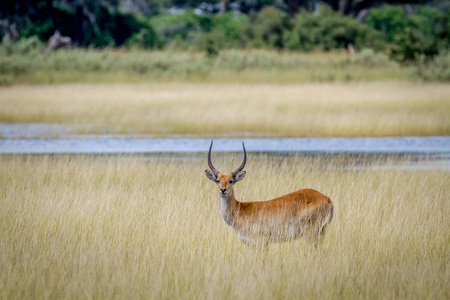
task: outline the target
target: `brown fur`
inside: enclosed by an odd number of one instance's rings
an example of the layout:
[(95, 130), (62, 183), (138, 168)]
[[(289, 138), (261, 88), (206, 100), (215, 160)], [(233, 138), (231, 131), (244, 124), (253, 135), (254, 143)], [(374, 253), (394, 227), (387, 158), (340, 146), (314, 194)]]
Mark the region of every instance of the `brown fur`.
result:
[(251, 243), (259, 241), (264, 243), (289, 241), (297, 238), (302, 235), (309, 241), (316, 244), (324, 233), (324, 229), (331, 221), (333, 212), (331, 199), (316, 190), (310, 189), (302, 189), (274, 199), (266, 201), (244, 202), (237, 201), (234, 195), (233, 186), (233, 175), (219, 173), (217, 176), (219, 189), (227, 189), (227, 195), (221, 194), (222, 215), (227, 223), (235, 230), (240, 240), (246, 243)]

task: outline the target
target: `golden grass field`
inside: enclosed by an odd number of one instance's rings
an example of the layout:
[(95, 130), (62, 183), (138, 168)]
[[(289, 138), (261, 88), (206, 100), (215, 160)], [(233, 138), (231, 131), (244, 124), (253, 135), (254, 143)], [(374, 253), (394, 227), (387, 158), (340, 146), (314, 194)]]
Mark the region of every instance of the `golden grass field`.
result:
[(410, 82), (332, 83), (280, 84), (187, 83), (167, 82), (146, 84), (74, 84), (0, 87), (0, 122), (65, 124), (74, 125), (76, 133), (139, 133), (162, 134), (238, 134), (251, 133), (290, 137), (317, 136), (429, 136), (450, 135), (450, 84), (430, 84)]
[[(247, 164), (247, 177), (234, 188), (239, 200), (265, 200), (305, 187), (314, 188), (331, 197), (335, 206), (335, 214), (320, 250), (315, 250), (302, 240), (270, 246), (266, 258), (262, 252), (242, 245), (220, 216), (217, 189), (204, 175), (207, 153), (182, 159), (177, 156), (157, 156), (150, 159), (133, 156), (0, 156), (0, 298), (5, 299), (138, 299), (436, 299), (450, 299), (450, 229), (449, 172), (444, 169), (423, 169), (424, 160), (414, 164), (407, 160), (391, 159), (367, 162), (364, 169), (355, 168), (355, 161), (318, 157), (250, 155)], [(220, 155), (215, 152), (213, 159), (218, 170), (231, 170), (241, 163), (241, 155)], [(55, 95), (66, 89), (74, 86), (55, 88)], [(23, 93), (29, 93), (32, 88), (27, 87)]]
[[(249, 49), (245, 50), (222, 50), (216, 58), (207, 57), (204, 52), (162, 50), (164, 51), (132, 50), (107, 48), (101, 49), (80, 49), (60, 50), (45, 54), (41, 49), (35, 49), (27, 53), (20, 51), (6, 51), (0, 44), (0, 85), (25, 84), (57, 84), (78, 82), (93, 83), (136, 83), (176, 81), (230, 83), (284, 83), (329, 82), (392, 81), (419, 80), (417, 66), (403, 66), (389, 59), (388, 55), (367, 49), (350, 56), (347, 51), (333, 52), (316, 52), (306, 53)], [(434, 67), (432, 65), (421, 70)]]
[[(450, 173), (445, 166), (430, 167), (430, 161), (391, 157), (360, 161), (351, 157), (271, 156), (249, 153), (246, 178), (235, 186), (236, 198), (245, 201), (266, 200), (303, 188), (314, 188), (332, 199), (336, 214), (318, 251), (301, 239), (290, 243), (271, 245), (267, 253), (242, 245), (220, 214), (217, 187), (203, 175), (207, 166), (205, 154), (140, 156), (64, 155), (0, 155), (0, 299), (450, 299)], [(50, 56), (39, 53), (0, 57), (0, 123), (40, 123), (69, 125), (75, 134), (118, 133), (154, 134), (162, 137), (176, 134), (207, 137), (216, 135), (293, 137), (388, 136), (450, 136), (450, 84), (411, 82), (410, 70), (374, 53), (349, 57), (346, 53), (328, 54), (304, 54), (269, 52), (224, 51), (213, 61), (201, 53), (137, 52), (106, 51), (57, 51)], [(242, 154), (213, 154), (214, 165), (220, 170), (233, 170), (242, 162)]]

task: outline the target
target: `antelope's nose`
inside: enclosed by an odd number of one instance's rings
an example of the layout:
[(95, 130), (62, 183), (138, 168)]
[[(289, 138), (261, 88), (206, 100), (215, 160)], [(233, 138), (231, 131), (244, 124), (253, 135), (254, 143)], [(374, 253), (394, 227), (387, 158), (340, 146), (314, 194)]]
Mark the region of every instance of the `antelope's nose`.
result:
[(225, 194), (226, 192), (226, 188), (220, 188), (220, 193)]

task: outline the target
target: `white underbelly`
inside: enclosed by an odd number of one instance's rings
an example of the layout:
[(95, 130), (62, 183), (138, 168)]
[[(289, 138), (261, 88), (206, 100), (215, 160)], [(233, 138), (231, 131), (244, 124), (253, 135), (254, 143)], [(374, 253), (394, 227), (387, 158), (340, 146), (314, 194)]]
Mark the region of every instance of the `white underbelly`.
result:
[(292, 222), (287, 224), (263, 224), (259, 225), (247, 226), (240, 228), (232, 226), (237, 235), (239, 240), (244, 243), (250, 243), (267, 242), (271, 243), (288, 242), (300, 237), (302, 235), (302, 231), (299, 222)]

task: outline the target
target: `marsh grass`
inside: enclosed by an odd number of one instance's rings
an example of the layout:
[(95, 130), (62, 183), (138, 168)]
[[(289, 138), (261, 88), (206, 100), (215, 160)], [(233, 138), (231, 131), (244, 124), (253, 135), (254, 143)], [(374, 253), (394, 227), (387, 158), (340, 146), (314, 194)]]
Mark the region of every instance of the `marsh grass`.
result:
[(204, 134), (254, 133), (293, 137), (318, 136), (429, 136), (450, 134), (450, 86), (443, 84), (390, 83), (314, 83), (297, 85), (253, 84), (160, 83), (150, 84), (73, 84), (49, 86), (17, 86), (0, 88), (0, 122), (61, 124), (74, 125), (73, 133), (139, 133), (162, 134)]
[[(84, 298), (243, 299), (448, 299), (450, 295), (449, 253), (450, 249), (449, 220), (449, 171), (437, 169), (397, 170), (396, 165), (408, 166), (410, 161), (390, 159), (366, 163), (363, 170), (356, 170), (354, 162), (301, 156), (281, 157), (251, 155), (246, 169), (248, 176), (235, 187), (239, 200), (265, 200), (305, 187), (314, 188), (331, 197), (335, 205), (335, 214), (321, 249), (317, 252), (302, 240), (270, 246), (265, 261), (261, 252), (244, 247), (221, 218), (216, 188), (204, 175), (206, 158), (194, 156), (184, 160), (168, 155), (147, 160), (142, 157), (126, 156), (121, 159), (99, 156), (0, 156), (0, 298), (5, 299), (29, 298), (40, 299)], [(242, 156), (227, 155), (213, 158), (218, 169), (233, 170), (240, 162)], [(380, 164), (393, 169), (378, 170)]]
[(33, 83), (34, 84), (55, 84), (75, 82), (104, 83), (125, 82), (129, 83), (178, 81), (199, 82), (265, 83), (288, 83), (321, 82), (411, 80), (412, 71), (389, 60), (386, 55), (365, 51), (352, 57), (345, 53), (298, 53), (255, 50), (231, 50), (223, 51), (215, 58), (209, 58), (202, 52), (145, 51), (129, 51), (122, 49), (116, 50), (107, 48), (102, 50), (87, 49), (62, 50), (49, 53), (38, 51), (7, 53), (0, 47), (0, 85)]

